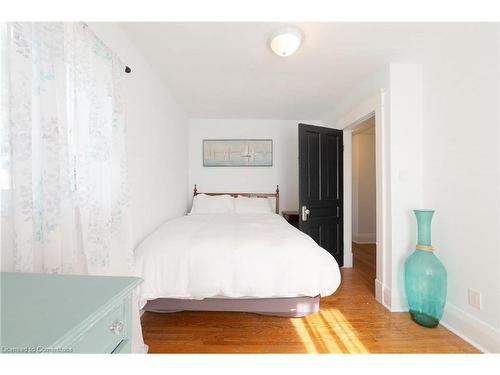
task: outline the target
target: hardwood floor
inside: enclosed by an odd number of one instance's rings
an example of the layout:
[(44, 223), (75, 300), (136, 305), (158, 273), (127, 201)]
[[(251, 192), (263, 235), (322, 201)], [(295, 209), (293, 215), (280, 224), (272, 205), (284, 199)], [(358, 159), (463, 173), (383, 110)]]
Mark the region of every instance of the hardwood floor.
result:
[(335, 294), (321, 300), (321, 311), (303, 318), (287, 318), (264, 316), (248, 313), (202, 312), (183, 312), (166, 314), (146, 312), (142, 318), (143, 334), (150, 353), (477, 353), (476, 349), (442, 326), (430, 329), (418, 325), (412, 321), (407, 313), (391, 313), (376, 301), (361, 272), (355, 268), (342, 270), (342, 285)]
[(369, 290), (375, 295), (376, 262), (376, 244), (358, 244), (354, 242), (352, 244), (353, 262), (353, 266), (358, 272), (364, 282)]

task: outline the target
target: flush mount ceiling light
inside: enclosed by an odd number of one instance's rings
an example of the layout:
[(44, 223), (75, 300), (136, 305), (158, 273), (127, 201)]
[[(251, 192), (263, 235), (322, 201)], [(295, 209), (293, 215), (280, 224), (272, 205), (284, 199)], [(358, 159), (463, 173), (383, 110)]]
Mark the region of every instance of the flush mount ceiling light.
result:
[(300, 47), (302, 40), (302, 35), (301, 31), (297, 28), (293, 27), (286, 27), (288, 28), (281, 29), (274, 33), (271, 38), (270, 45), (271, 49), (279, 56), (285, 57), (291, 55)]

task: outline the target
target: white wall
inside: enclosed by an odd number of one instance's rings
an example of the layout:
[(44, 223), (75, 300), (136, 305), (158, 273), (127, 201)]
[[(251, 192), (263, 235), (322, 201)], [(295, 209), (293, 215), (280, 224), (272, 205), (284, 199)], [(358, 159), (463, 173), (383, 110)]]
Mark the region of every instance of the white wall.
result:
[(376, 237), (376, 185), (375, 162), (375, 138), (374, 125), (375, 119), (373, 117), (358, 126), (364, 127), (365, 123), (370, 125), (370, 127), (360, 132), (353, 134), (352, 141), (352, 238), (354, 242), (365, 243), (375, 243)]
[(188, 163), (187, 142), (188, 120), (168, 90), (161, 82), (158, 75), (150, 66), (129, 40), (118, 24), (111, 23), (89, 23), (90, 28), (114, 51), (118, 54), (123, 62), (131, 67), (133, 73), (125, 75), (125, 94), (126, 106), (127, 152), (133, 221), (133, 236), (135, 246), (146, 236), (165, 220), (185, 214), (187, 207), (187, 173)]
[[(466, 24), (451, 28), (438, 45), (416, 58), (421, 64), (391, 64), (389, 68), (388, 98), (385, 108), (388, 151), (387, 162), (389, 169), (387, 195), (390, 207), (387, 250), (390, 260), (390, 268), (387, 272), (386, 285), (389, 289), (387, 304), (393, 311), (407, 309), (403, 287), (403, 263), (414, 247), (416, 236), (416, 225), (411, 209), (419, 207), (435, 209), (432, 236), (436, 254), (443, 262), (448, 272), (448, 296), (442, 323), (455, 332), (485, 351), (500, 352), (500, 134), (499, 130), (500, 76), (499, 72), (500, 30), (496, 24)], [(467, 288), (475, 288), (483, 294), (483, 308), (479, 310), (468, 305)], [(340, 120), (348, 111), (341, 110), (336, 115)], [(360, 96), (358, 102), (365, 98)]]
[(419, 208), (423, 208), (423, 149), (422, 104), (422, 68), (420, 64), (390, 64), (390, 105), (388, 126), (389, 126), (390, 178), (390, 220), (391, 232), (390, 236), (391, 258), (391, 300), (390, 305), (392, 311), (404, 311), (408, 308), (404, 291), (404, 261), (415, 249), (417, 235), (416, 230), (416, 223), (413, 210)]
[[(276, 185), (280, 185), (280, 210), (298, 210), (298, 123), (303, 121), (279, 120), (248, 120), (234, 119), (230, 120), (204, 119), (194, 119), (189, 122), (189, 194), (192, 194), (193, 185), (197, 184), (199, 190), (209, 192), (275, 192)], [(203, 167), (202, 152), (202, 139), (219, 139), (225, 139), (264, 138), (273, 140), (273, 167)], [(313, 125), (318, 122), (304, 121)]]
[(379, 159), (376, 165), (380, 170), (377, 185), (377, 211), (379, 225), (377, 229), (377, 267), (376, 296), (392, 311), (403, 311), (407, 309), (403, 287), (403, 267), (405, 258), (415, 247), (416, 233), (412, 209), (421, 207), (423, 195), (422, 172), (422, 126), (421, 122), (422, 102), (422, 77), (421, 66), (417, 64), (391, 64), (376, 76), (386, 78), (371, 80), (374, 84), (384, 84), (384, 87), (373, 87), (373, 95), (366, 97), (360, 96), (369, 91), (364, 82), (363, 91), (356, 87), (351, 91), (360, 95), (356, 103), (352, 93), (345, 94), (349, 103), (354, 103), (352, 107), (340, 102), (339, 107), (348, 109), (336, 112), (335, 126), (342, 129), (348, 129), (361, 118), (352, 117), (356, 112), (367, 116), (366, 109), (375, 110), (377, 106), (372, 97), (378, 97), (377, 92), (383, 92), (382, 107), (377, 114), (379, 125), (376, 130), (376, 144), (379, 149), (376, 153)]
[[(499, 100), (499, 36), (496, 24), (472, 24), (449, 36), (447, 42), (425, 61), (423, 71), (424, 93), (423, 97), (424, 143), (423, 163), (424, 199), (425, 205), (436, 210), (433, 221), (433, 243), (436, 249), (436, 254), (444, 263), (448, 272), (448, 296), (444, 322), (463, 333), (487, 350), (500, 352), (500, 305), (499, 186)], [(467, 304), (467, 288), (479, 289), (483, 298), (483, 309), (479, 310)]]

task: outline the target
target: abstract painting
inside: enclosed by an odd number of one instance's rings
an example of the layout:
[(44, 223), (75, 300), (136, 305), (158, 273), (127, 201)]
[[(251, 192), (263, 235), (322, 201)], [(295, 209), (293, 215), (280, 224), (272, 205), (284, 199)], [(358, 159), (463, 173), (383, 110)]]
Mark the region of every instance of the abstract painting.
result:
[(272, 167), (273, 159), (273, 144), (271, 139), (226, 139), (222, 140), (203, 140), (203, 167)]

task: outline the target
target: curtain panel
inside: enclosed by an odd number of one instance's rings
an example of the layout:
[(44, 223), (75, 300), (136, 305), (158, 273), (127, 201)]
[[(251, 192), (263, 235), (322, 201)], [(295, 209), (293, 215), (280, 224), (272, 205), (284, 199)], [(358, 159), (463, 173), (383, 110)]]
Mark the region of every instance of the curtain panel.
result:
[[(1, 107), (0, 158), (1, 271), (104, 275), (130, 275), (133, 271), (133, 252), (131, 234), (129, 195), (125, 151), (125, 125), (122, 80), (125, 67), (113, 52), (83, 23), (2, 23), (1, 28)], [(145, 352), (140, 324), (138, 304), (134, 304), (132, 349), (136, 352)]]
[(25, 272), (76, 273), (110, 275), (128, 274), (132, 271), (133, 255), (130, 233), (130, 210), (126, 171), (125, 144), (125, 128), (122, 86), (123, 63), (82, 23), (13, 23), (2, 25), (2, 110), (1, 155), (2, 269)]

